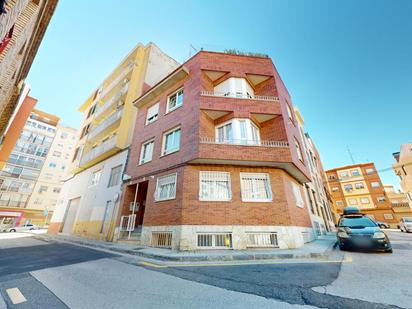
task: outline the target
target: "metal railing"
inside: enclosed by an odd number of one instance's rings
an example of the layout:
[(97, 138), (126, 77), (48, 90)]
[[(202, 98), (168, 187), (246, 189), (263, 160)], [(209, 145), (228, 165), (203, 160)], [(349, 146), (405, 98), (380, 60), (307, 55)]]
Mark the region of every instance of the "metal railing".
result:
[(221, 141), (213, 137), (200, 137), (200, 143), (203, 144), (212, 144), (233, 145), (247, 146), (264, 147), (285, 148), (289, 148), (289, 143), (285, 141), (281, 141), (261, 140), (246, 140), (230, 139)]
[(251, 233), (247, 233), (247, 247), (278, 247), (278, 242), (277, 233), (275, 232), (249, 232)]
[(96, 126), (92, 128), (88, 135), (88, 140), (89, 140), (100, 134), (103, 131), (109, 126), (121, 118), (123, 112), (123, 108), (120, 109), (112, 114), (101, 123)]
[(392, 205), (392, 207), (405, 207), (412, 208), (410, 204), (407, 202), (400, 202), (396, 203), (391, 203)]
[(129, 215), (127, 216), (121, 216), (120, 231), (134, 231), (135, 227), (135, 223), (136, 215)]
[(96, 118), (100, 116), (101, 114), (118, 101), (119, 101), (124, 94), (127, 93), (129, 83), (127, 83), (114, 95), (102, 105), (99, 107), (98, 108), (94, 116), (94, 118)]
[(152, 246), (154, 247), (167, 248), (171, 248), (172, 246), (172, 232), (152, 232), (151, 243)]
[(201, 91), (201, 96), (222, 97), (234, 98), (243, 99), (257, 100), (266, 101), (272, 101), (277, 102), (279, 101), (279, 97), (273, 96), (251, 95), (252, 94), (242, 93), (233, 93), (229, 92), (223, 93), (224, 92), (205, 91)]
[(83, 154), (80, 160), (80, 165), (82, 165), (94, 159), (104, 153), (108, 151), (116, 146), (117, 137), (115, 136), (107, 140), (102, 143), (96, 147), (91, 149), (90, 151)]

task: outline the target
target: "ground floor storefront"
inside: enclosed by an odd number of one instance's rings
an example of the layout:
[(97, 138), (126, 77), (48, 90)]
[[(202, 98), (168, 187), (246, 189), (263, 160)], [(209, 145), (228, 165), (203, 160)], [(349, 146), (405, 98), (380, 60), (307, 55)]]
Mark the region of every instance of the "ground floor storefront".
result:
[(44, 210), (36, 209), (32, 209), (9, 207), (0, 207), (0, 230), (6, 229), (6, 228), (18, 226), (28, 224), (33, 224), (42, 227), (48, 225), (53, 213), (52, 211), (45, 212)]

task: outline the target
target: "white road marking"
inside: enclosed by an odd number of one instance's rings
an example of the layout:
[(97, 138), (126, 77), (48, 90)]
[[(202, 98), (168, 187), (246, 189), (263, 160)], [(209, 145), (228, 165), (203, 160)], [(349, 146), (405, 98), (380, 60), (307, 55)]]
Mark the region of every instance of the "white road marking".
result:
[(19, 304), (27, 301), (23, 294), (22, 294), (18, 288), (9, 288), (11, 289), (7, 289), (6, 292), (8, 295), (13, 304)]

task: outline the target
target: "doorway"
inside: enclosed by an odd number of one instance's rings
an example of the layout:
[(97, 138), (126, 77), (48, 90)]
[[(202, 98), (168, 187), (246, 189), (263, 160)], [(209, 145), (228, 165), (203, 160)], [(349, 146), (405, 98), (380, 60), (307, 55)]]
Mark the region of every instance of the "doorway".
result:
[(66, 234), (71, 234), (72, 232), (73, 226), (75, 222), (77, 212), (80, 202), (80, 197), (71, 200), (69, 200), (67, 208), (65, 212), (65, 213), (62, 224), (60, 228), (59, 232)]

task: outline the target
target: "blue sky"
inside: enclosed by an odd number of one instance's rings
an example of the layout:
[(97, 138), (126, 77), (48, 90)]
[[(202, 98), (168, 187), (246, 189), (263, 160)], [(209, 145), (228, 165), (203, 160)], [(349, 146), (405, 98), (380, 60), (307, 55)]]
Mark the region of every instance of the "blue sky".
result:
[[(145, 43), (152, 41), (179, 62), (185, 61), (193, 52), (190, 45), (198, 49), (214, 50), (235, 49), (265, 53), (272, 58), (291, 94), (294, 104), (298, 106), (306, 120), (306, 128), (319, 148), (325, 169), (352, 164), (346, 149), (348, 144), (357, 163), (374, 161), (379, 169), (389, 168), (393, 162), (392, 152), (398, 151), (401, 143), (412, 141), (412, 17), (412, 0), (360, 0), (334, 1), (330, 0), (240, 1), (209, 1), (61, 0), (37, 55), (27, 80), (32, 86), (31, 95), (39, 100), (37, 108), (62, 116), (64, 124), (79, 128), (82, 115), (76, 110), (101, 81), (139, 41)], [(398, 184), (398, 179), (391, 170), (380, 173), (384, 182)]]

